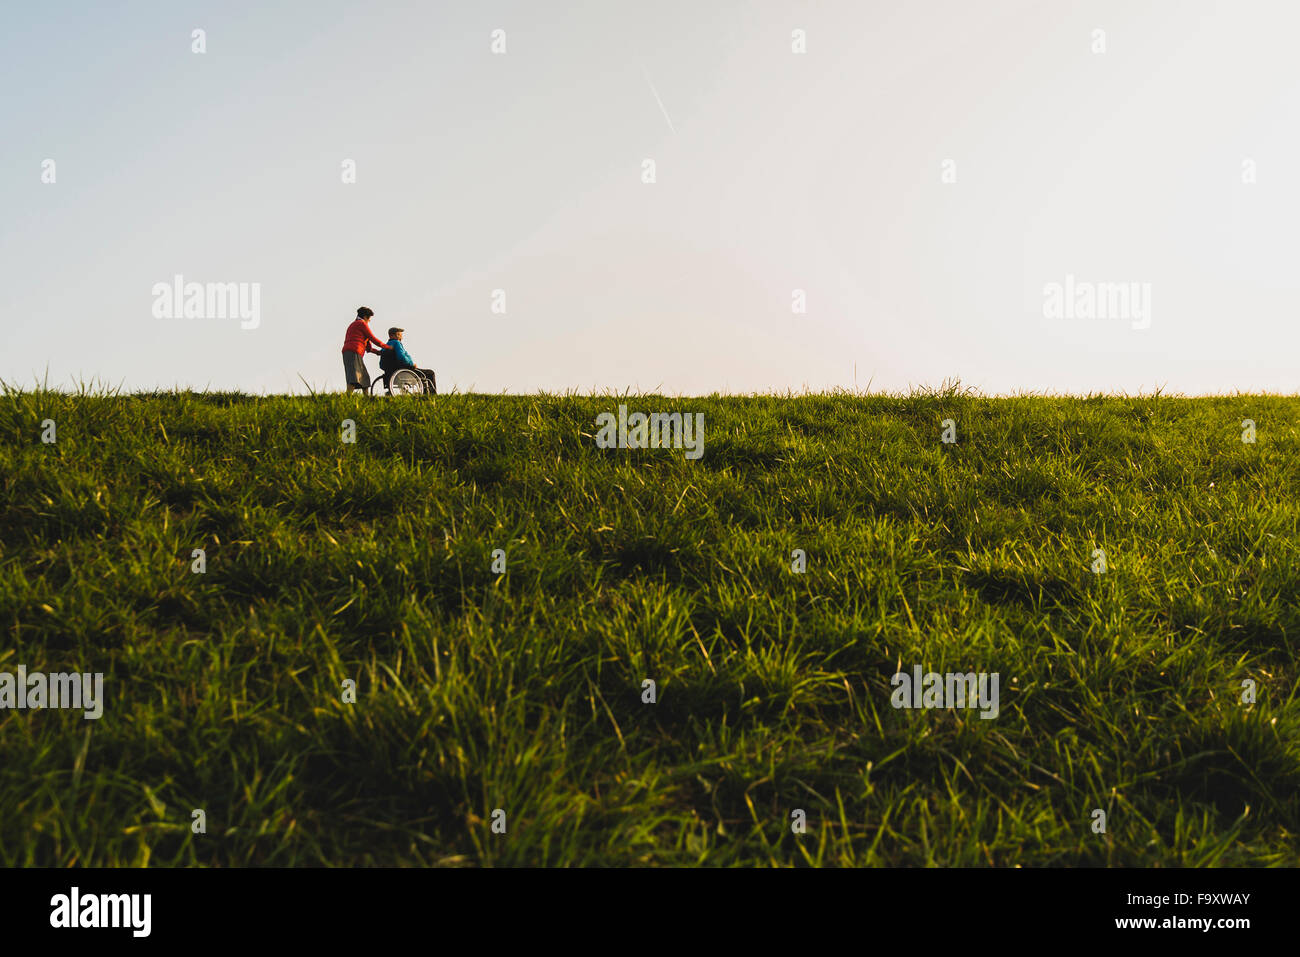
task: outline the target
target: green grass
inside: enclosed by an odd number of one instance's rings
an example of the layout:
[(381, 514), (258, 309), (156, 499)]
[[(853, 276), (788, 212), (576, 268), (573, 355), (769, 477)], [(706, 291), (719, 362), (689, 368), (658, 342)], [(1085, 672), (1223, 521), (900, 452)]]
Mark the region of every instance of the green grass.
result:
[[(903, 396), (613, 397), (455, 395), (403, 400), (170, 393), (130, 396), (7, 391), (0, 399), (0, 670), (104, 671), (107, 702), (98, 722), (71, 711), (0, 711), (0, 863), (8, 865), (1295, 865), (1300, 812), (1299, 398), (984, 398), (951, 389)], [(633, 410), (705, 412), (705, 456), (690, 462), (679, 451), (597, 449), (594, 418), (623, 401)], [(927, 670), (999, 672), (1002, 712), (894, 710), (889, 676), (919, 663)], [(191, 573), (191, 549), (206, 548), (207, 573)], [(957, 444), (939, 442), (944, 418), (956, 420)], [(190, 832), (193, 808), (206, 810), (207, 834)], [(644, 678), (658, 682), (658, 703), (641, 703)], [(356, 419), (357, 443), (339, 441), (343, 419)], [(507, 550), (507, 574), (491, 572), (494, 548)], [(806, 550), (807, 573), (791, 572), (791, 550)], [(791, 833), (794, 808), (807, 811), (807, 833)], [(56, 421), (57, 443), (40, 442), (42, 420)], [(1257, 442), (1241, 442), (1242, 419), (1257, 422)], [(506, 810), (507, 833), (491, 832), (493, 809)], [(1105, 549), (1107, 573), (1093, 574), (1093, 548)], [(1240, 702), (1246, 678), (1257, 682), (1257, 703)], [(1092, 831), (1093, 808), (1108, 813), (1106, 833)], [(346, 678), (357, 681), (356, 704), (341, 701)]]

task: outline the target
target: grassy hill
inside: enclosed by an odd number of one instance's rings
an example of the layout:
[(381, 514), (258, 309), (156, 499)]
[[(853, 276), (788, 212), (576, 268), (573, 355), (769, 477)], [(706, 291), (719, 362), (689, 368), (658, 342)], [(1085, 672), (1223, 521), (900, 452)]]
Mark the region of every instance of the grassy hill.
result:
[[(64, 710), (0, 710), (0, 864), (409, 865), (1294, 865), (1300, 828), (1299, 398), (980, 398), (953, 390), (905, 396), (619, 397), (253, 398), (230, 394), (0, 395), (0, 670), (104, 672), (106, 704), (98, 721)], [(705, 454), (693, 462), (676, 450), (597, 449), (595, 417), (623, 402), (633, 411), (705, 413)], [(1000, 712), (894, 709), (890, 676), (918, 665), (926, 671), (999, 673)], [(207, 833), (192, 833), (192, 810), (204, 809)], [(341, 442), (343, 419), (355, 420), (355, 444)], [(806, 834), (792, 833), (793, 810), (806, 812)], [(1256, 442), (1242, 442), (1243, 419), (1255, 420)], [(506, 833), (492, 832), (493, 810), (505, 811)], [(957, 442), (942, 443), (943, 419), (952, 419)], [(656, 682), (657, 702), (643, 703), (644, 680)]]

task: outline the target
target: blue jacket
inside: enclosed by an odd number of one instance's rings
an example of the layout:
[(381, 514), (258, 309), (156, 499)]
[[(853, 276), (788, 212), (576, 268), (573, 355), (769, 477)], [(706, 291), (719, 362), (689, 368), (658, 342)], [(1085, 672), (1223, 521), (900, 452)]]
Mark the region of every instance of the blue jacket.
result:
[(395, 338), (388, 340), (387, 345), (392, 348), (394, 355), (394, 361), (391, 363), (396, 367), (414, 367), (415, 363), (401, 341)]

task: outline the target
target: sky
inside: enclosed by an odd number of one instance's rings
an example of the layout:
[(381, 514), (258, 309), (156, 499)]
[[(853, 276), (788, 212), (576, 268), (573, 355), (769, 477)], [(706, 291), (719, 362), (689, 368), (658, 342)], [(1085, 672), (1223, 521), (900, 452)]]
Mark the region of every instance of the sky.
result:
[[(265, 394), (343, 389), (342, 336), (359, 305), (372, 307), (377, 334), (397, 324), (416, 363), (436, 369), (441, 391), (658, 391), (676, 395), (839, 389), (903, 390), (954, 379), (987, 393), (1300, 391), (1300, 123), (1300, 71), (1293, 65), (1300, 6), (1291, 2), (959, 0), (770, 2), (763, 0), (353, 2), (43, 2), (0, 6), (0, 308), (10, 328), (0, 379), (17, 386), (223, 389)], [(182, 283), (241, 284), (257, 317), (169, 308), (158, 289)]]

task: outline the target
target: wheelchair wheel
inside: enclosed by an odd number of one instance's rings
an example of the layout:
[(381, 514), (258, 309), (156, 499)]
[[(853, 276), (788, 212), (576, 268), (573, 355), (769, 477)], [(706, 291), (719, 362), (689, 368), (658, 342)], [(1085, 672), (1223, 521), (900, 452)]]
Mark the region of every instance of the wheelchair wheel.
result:
[(389, 380), (389, 392), (394, 395), (418, 395), (425, 393), (425, 381), (416, 371), (409, 369), (400, 369), (393, 372)]

